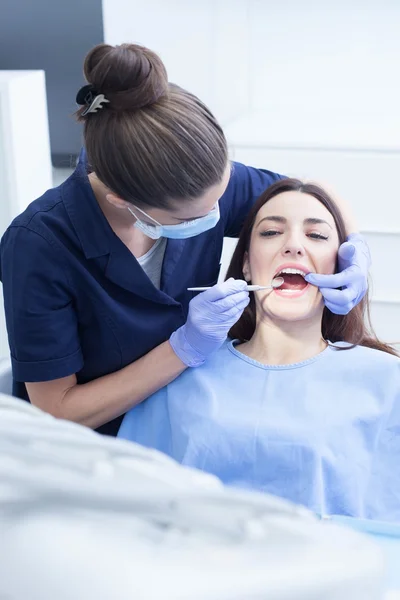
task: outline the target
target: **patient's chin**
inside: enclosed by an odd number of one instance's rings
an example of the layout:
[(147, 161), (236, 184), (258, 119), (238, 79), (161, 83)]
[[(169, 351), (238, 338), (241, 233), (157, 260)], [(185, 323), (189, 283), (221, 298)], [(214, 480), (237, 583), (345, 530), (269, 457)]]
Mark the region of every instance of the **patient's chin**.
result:
[(322, 315), (324, 307), (322, 296), (319, 292), (318, 294), (311, 294), (310, 297), (286, 298), (282, 296), (272, 295), (263, 299), (258, 308), (262, 312), (264, 317), (269, 317), (274, 320), (289, 321), (305, 321), (305, 326), (307, 326), (306, 321), (313, 319), (322, 319)]

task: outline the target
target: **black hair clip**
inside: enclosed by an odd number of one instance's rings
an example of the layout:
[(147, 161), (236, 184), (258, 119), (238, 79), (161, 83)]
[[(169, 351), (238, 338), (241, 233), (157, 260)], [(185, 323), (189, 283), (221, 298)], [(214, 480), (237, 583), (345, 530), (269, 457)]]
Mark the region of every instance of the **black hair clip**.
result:
[(104, 95), (97, 92), (92, 84), (89, 84), (82, 87), (78, 92), (76, 98), (76, 104), (83, 106), (87, 105), (87, 108), (83, 111), (81, 116), (85, 116), (90, 113), (94, 113), (103, 108), (103, 103), (109, 103), (109, 100), (106, 99)]

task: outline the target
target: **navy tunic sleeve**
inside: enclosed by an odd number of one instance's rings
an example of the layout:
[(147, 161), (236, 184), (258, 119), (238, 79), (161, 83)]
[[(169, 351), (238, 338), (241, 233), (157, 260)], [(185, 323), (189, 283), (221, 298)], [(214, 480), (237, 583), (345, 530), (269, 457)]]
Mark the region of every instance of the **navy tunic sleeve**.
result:
[(83, 361), (79, 340), (76, 314), (73, 308), (73, 299), (65, 265), (61, 264), (59, 255), (55, 246), (36, 232), (24, 227), (10, 227), (2, 239), (1, 250), (1, 279), (3, 283), (5, 309), (14, 380), (21, 382), (36, 382), (52, 380), (74, 374), (82, 368)]

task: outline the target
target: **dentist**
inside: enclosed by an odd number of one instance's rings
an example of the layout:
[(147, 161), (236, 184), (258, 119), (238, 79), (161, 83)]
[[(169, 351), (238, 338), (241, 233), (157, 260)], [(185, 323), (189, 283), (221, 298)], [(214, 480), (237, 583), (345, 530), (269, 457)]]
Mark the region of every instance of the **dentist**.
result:
[[(55, 416), (75, 421), (110, 435), (116, 435), (124, 413), (173, 380), (188, 367), (199, 366), (222, 345), (231, 326), (238, 320), (249, 301), (244, 281), (233, 280), (217, 285), (224, 236), (238, 237), (244, 219), (259, 195), (282, 175), (229, 162), (225, 135), (213, 115), (198, 98), (168, 81), (166, 70), (159, 57), (148, 49), (130, 43), (115, 47), (103, 44), (90, 51), (85, 60), (84, 71), (88, 84), (78, 92), (78, 119), (84, 123), (84, 148), (75, 172), (64, 184), (46, 192), (13, 221), (1, 241), (0, 268), (14, 381), (14, 393)], [(309, 281), (320, 288), (327, 306), (333, 313), (347, 314), (366, 294), (369, 263), (368, 249), (362, 237), (348, 229), (349, 239), (339, 250), (340, 273), (331, 276), (309, 275)], [(196, 286), (215, 286), (210, 290), (195, 297), (186, 288)]]

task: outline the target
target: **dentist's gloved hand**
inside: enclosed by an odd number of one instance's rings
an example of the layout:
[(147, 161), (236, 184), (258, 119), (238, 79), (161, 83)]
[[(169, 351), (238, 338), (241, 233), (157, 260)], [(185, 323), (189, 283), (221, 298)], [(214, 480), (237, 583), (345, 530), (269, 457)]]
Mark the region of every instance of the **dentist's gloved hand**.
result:
[(174, 351), (183, 363), (190, 367), (195, 367), (204, 363), (208, 356), (220, 348), (226, 339), (230, 328), (237, 322), (250, 300), (249, 294), (246, 290), (247, 282), (231, 278), (223, 283), (214, 286), (210, 289), (201, 293), (191, 300), (189, 304), (188, 318), (185, 324), (172, 334), (169, 341)]
[(340, 272), (332, 275), (309, 274), (305, 278), (309, 283), (318, 287), (324, 299), (325, 305), (332, 313), (344, 315), (349, 313), (361, 300), (364, 296), (368, 288), (368, 273), (371, 263), (371, 259), (368, 245), (360, 234), (351, 234), (346, 242), (340, 246), (338, 256), (338, 261)]

